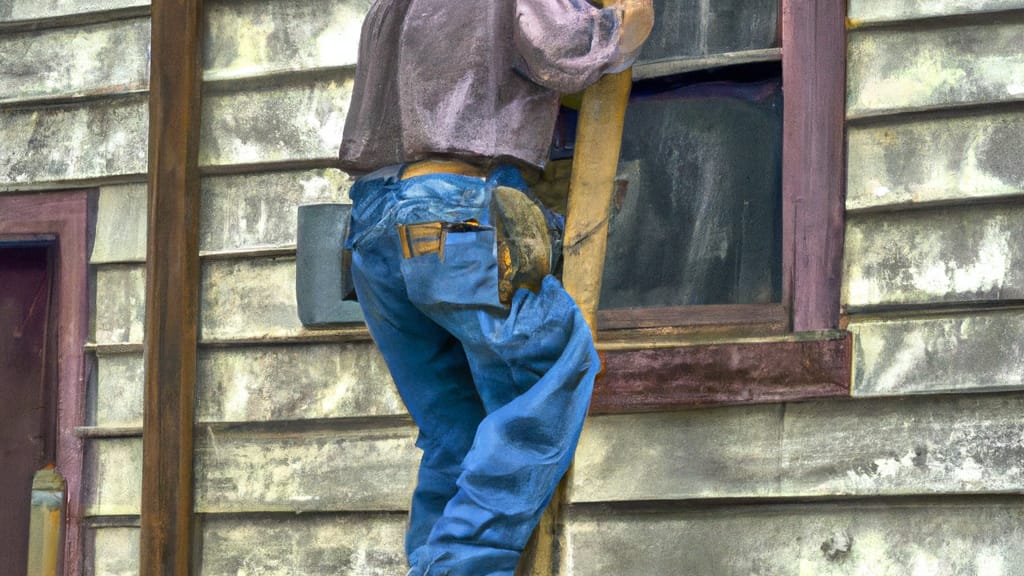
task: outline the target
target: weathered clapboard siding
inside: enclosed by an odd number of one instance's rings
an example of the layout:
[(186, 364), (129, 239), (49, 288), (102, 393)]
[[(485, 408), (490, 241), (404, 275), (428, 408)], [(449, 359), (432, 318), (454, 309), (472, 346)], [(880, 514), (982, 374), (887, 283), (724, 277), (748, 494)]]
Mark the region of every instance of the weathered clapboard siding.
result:
[(0, 37), (0, 104), (42, 98), (62, 98), (146, 90), (148, 86), (148, 70), (147, 49), (150, 33), (149, 18), (131, 19), (82, 27), (62, 28), (39, 32), (26, 32)]
[(83, 507), (85, 516), (106, 516), (139, 515), (141, 506), (142, 439), (138, 437), (126, 438), (96, 438), (85, 441), (85, 484)]
[(136, 576), (139, 572), (139, 529), (132, 527), (100, 527), (89, 530), (85, 565), (85, 573), (94, 576)]
[(90, 263), (95, 265), (99, 264), (144, 262), (146, 255), (147, 215), (147, 196), (146, 183), (101, 187), (98, 196), (94, 245), (90, 258)]
[(96, 266), (95, 273), (96, 297), (93, 309), (93, 318), (91, 334), (92, 341), (98, 344), (111, 344), (142, 343), (144, 333), (145, 301), (145, 267), (141, 265), (115, 265)]
[(627, 512), (600, 507), (571, 510), (567, 531), (566, 565), (570, 576), (610, 575), (623, 576), (677, 575), (752, 576), (862, 575), (881, 576), (942, 576), (1021, 575), (1024, 561), (1024, 502), (1018, 498), (947, 501), (808, 504), (769, 506), (733, 506), (640, 512)]
[[(257, 340), (271, 338), (277, 339), (297, 336), (307, 333), (298, 320), (295, 296), (295, 257), (279, 257), (239, 260), (210, 260), (203, 264), (201, 338), (206, 341), (221, 340)], [(358, 303), (350, 301), (347, 305), (350, 315), (347, 321), (360, 323), (362, 318)]]
[(36, 20), (70, 16), (80, 16), (92, 13), (118, 10), (128, 8), (149, 6), (148, 0), (6, 0), (0, 4), (0, 22), (4, 23)]
[(207, 427), (202, 435), (197, 437), (195, 475), (195, 505), (197, 511), (205, 513), (277, 511), (285, 512), (340, 511), (398, 511), (406, 509), (414, 484), (419, 452), (414, 445), (416, 429), (408, 425), (352, 430), (332, 430), (323, 428), (313, 431), (298, 429), (288, 432), (238, 432)]
[(578, 449), (571, 495), (575, 503), (716, 498), (867, 496), (1007, 492), (1024, 491), (1024, 397), (1007, 395), (960, 396), (817, 402), (685, 411), (673, 413), (592, 417)]
[(850, 324), (849, 329), (853, 334), (854, 354), (852, 393), (856, 396), (877, 396), (924, 393), (967, 392), (991, 390), (1024, 389), (1024, 311), (1015, 310), (978, 312), (916, 318), (864, 319)]
[[(854, 27), (871, 23), (885, 23), (895, 21), (947, 16), (985, 13), (1024, 8), (1024, 3), (1020, 0), (935, 0), (924, 2), (917, 0), (849, 0), (848, 5), (848, 17)], [(999, 16), (995, 14), (991, 17), (996, 20)]]
[(852, 118), (911, 109), (937, 108), (972, 104), (1024, 100), (1024, 53), (1020, 49), (1024, 27), (1024, 14), (995, 19), (990, 23), (975, 25), (950, 24), (909, 29), (874, 29), (855, 31), (849, 36), (847, 116)]
[[(294, 256), (248, 259), (208, 260), (203, 263), (201, 337), (206, 341), (279, 339), (303, 335), (307, 333), (298, 320), (295, 298), (295, 271)], [(96, 297), (93, 328), (93, 341), (100, 344), (142, 343), (145, 314), (145, 268), (141, 265), (115, 264), (96, 267)], [(350, 322), (362, 321), (358, 303), (352, 302), (347, 305), (351, 313)]]
[(203, 100), (201, 140), (199, 162), (204, 166), (264, 163), (305, 160), (333, 162), (337, 155), (352, 88), (352, 75), (350, 71), (343, 73), (329, 73), (327, 78), (315, 81), (287, 79), (261, 82), (259, 86), (230, 91), (206, 93)]
[(369, 0), (347, 0), (343, 1), (317, 0), (302, 2), (268, 2), (261, 0), (247, 0), (240, 2), (220, 0), (207, 3), (207, 39), (204, 49), (205, 80), (217, 80), (288, 71), (347, 66), (355, 66), (361, 25), (370, 4)]
[(348, 202), (347, 191), (351, 184), (349, 177), (337, 169), (315, 170), (208, 177), (203, 179), (202, 188), (203, 199), (200, 233), (200, 248), (204, 253), (268, 248), (295, 247), (297, 209), (299, 205), (322, 202)]
[[(347, 191), (351, 183), (350, 178), (338, 169), (326, 169), (208, 177), (203, 180), (203, 207), (200, 235), (200, 250), (206, 253), (272, 248), (293, 248), (295, 243), (297, 207), (302, 204), (322, 202), (347, 202)], [(146, 184), (140, 183), (102, 187), (99, 194), (95, 242), (90, 262), (94, 264), (141, 262), (145, 261), (146, 241)]]
[(376, 348), (370, 341), (350, 344), (318, 344), (206, 349), (200, 352), (196, 404), (196, 420), (202, 422), (285, 421), (376, 416), (404, 416), (406, 412), (395, 390), (384, 362)]
[(104, 428), (122, 428), (141, 427), (143, 422), (143, 398), (144, 366), (142, 354), (126, 353), (108, 354), (99, 352), (96, 356), (97, 373), (94, 393), (93, 412), (89, 417), (89, 425)]
[(332, 574), (346, 576), (403, 576), (407, 571), (403, 551), (405, 516), (400, 514), (316, 514), (316, 515), (204, 517), (201, 527), (203, 546), (198, 576), (266, 576), (321, 575)]
[(968, 199), (1001, 197), (1024, 194), (1024, 165), (1020, 160), (1020, 152), (1024, 147), (1024, 115), (1019, 112), (990, 112), (967, 115), (891, 121), (882, 125), (852, 126), (848, 129), (848, 182), (846, 206), (848, 210), (917, 204), (940, 201), (949, 202)]
[(35, 109), (0, 110), (0, 132), (4, 138), (4, 154), (0, 155), (0, 191), (16, 189), (22, 186), (50, 182), (92, 180), (130, 175), (137, 178), (146, 173), (148, 111), (145, 96), (126, 97)]
[(1024, 236), (1024, 206), (1016, 205), (982, 205), (852, 217), (847, 219), (842, 300), (850, 309), (878, 306), (918, 304), (942, 304), (1024, 298), (1024, 245), (1015, 240)]
[[(301, 344), (254, 347), (208, 348), (199, 352), (196, 399), (196, 421), (201, 422), (279, 422), (309, 419), (354, 418), (373, 416), (405, 416), (406, 412), (377, 349), (370, 341), (346, 344)], [(142, 423), (143, 357), (138, 353), (111, 353), (101, 350), (97, 355), (97, 378), (94, 413), (90, 416), (90, 425), (106, 428), (140, 427)]]

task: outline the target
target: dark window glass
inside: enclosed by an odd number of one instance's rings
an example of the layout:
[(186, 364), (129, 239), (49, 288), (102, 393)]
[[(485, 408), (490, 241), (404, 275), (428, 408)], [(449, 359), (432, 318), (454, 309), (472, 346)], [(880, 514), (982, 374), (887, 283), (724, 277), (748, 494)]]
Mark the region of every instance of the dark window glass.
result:
[(669, 58), (699, 58), (715, 54), (772, 48), (778, 47), (778, 0), (655, 0), (655, 26), (639, 57), (639, 63)]
[(601, 299), (601, 309), (712, 304), (761, 304), (781, 301), (781, 179), (782, 91), (776, 63), (767, 75), (757, 71), (744, 79), (723, 80), (710, 78), (663, 80), (636, 86), (627, 112), (615, 196), (609, 228), (609, 239)]

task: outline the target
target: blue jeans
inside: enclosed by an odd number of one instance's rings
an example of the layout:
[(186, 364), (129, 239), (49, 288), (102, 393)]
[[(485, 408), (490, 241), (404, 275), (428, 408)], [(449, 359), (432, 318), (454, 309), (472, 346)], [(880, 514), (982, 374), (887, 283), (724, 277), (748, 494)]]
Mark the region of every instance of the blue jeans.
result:
[[(523, 548), (573, 456), (588, 406), (599, 362), (589, 329), (576, 305), (555, 277), (546, 277), (538, 294), (520, 288), (509, 307), (500, 304), (494, 230), (489, 230), (491, 191), (498, 185), (525, 186), (515, 169), (498, 169), (488, 180), (447, 174), (398, 179), (399, 168), (391, 167), (361, 178), (351, 190), (353, 209), (348, 246), (353, 249), (352, 276), (367, 324), (386, 361), (399, 392), (419, 430), (417, 443), (422, 455), (406, 539), (406, 552), (414, 575), (512, 576)], [(484, 226), (468, 232), (448, 232), (442, 259), (436, 252), (404, 259), (396, 225), (437, 221), (458, 222), (472, 219)]]

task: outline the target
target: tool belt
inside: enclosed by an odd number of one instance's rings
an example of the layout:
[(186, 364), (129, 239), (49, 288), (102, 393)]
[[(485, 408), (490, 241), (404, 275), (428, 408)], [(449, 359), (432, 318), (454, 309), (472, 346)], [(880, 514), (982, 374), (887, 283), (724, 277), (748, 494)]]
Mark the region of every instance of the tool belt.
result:
[(512, 187), (498, 186), (492, 194), (491, 209), (493, 227), (482, 225), (473, 220), (461, 222), (430, 222), (415, 224), (399, 225), (398, 230), (404, 259), (435, 253), (443, 262), (447, 235), (451, 233), (468, 233), (494, 229), (497, 242), (497, 251), (499, 299), (506, 306), (510, 305), (514, 294), (520, 288), (526, 288), (536, 293), (540, 289), (543, 278), (553, 271), (552, 243), (545, 217), (539, 206), (523, 192)]

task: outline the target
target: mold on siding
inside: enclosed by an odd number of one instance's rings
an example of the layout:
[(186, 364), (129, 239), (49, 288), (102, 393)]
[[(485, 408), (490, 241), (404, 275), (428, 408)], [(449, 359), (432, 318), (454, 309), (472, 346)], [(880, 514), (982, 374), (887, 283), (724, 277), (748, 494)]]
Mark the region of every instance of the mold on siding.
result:
[(137, 576), (139, 572), (139, 529), (132, 527), (103, 527), (89, 530), (88, 535), (86, 566), (86, 573), (95, 576)]
[(848, 16), (856, 25), (936, 17), (971, 14), (1024, 8), (1024, 3), (1020, 0), (849, 0), (848, 5)]
[(67, 16), (82, 15), (98, 12), (111, 11), (127, 8), (147, 6), (151, 3), (147, 0), (4, 0), (0, 5), (0, 22), (16, 22)]
[(204, 46), (205, 80), (230, 79), (288, 71), (347, 66), (354, 66), (357, 58), (361, 24), (370, 4), (369, 0), (347, 0), (343, 1), (317, 0), (301, 2), (225, 1), (207, 2), (207, 40)]
[(33, 99), (96, 95), (141, 91), (148, 88), (148, 61), (147, 54), (150, 32), (149, 18), (137, 18), (88, 26), (19, 33), (0, 37), (0, 104)]
[(348, 511), (401, 511), (408, 505), (415, 480), (419, 451), (414, 445), (416, 430), (410, 426), (351, 431), (236, 432), (208, 427), (196, 438), (195, 493), (196, 511), (204, 513)]
[(139, 515), (141, 508), (142, 438), (103, 438), (86, 440), (85, 457), (85, 472), (86, 478), (83, 504), (85, 516), (110, 516)]
[(878, 396), (923, 393), (936, 393), (1018, 389), (1024, 388), (1024, 315), (1019, 309), (935, 317), (856, 321), (848, 326), (854, 337), (854, 359), (852, 392), (856, 396)]
[(295, 243), (297, 212), (298, 205), (322, 202), (348, 202), (347, 191), (351, 183), (349, 177), (337, 169), (322, 169), (317, 170), (211, 177), (204, 178), (202, 186), (203, 202), (200, 229), (200, 249), (205, 252), (212, 252), (267, 248), (293, 247)]
[(297, 516), (207, 517), (200, 527), (203, 540), (202, 555), (198, 576), (280, 576), (333, 574), (340, 576), (403, 576), (407, 571), (403, 550), (405, 515), (385, 514), (319, 514)]
[(93, 343), (104, 344), (142, 343), (144, 334), (145, 302), (145, 267), (140, 265), (107, 265), (97, 268), (95, 273), (96, 295), (93, 316)]
[(4, 153), (0, 155), (0, 191), (16, 189), (21, 185), (33, 183), (71, 181), (129, 175), (140, 176), (147, 171), (147, 152), (148, 109), (145, 95), (55, 107), (0, 111), (0, 131), (4, 136)]
[(1024, 407), (1023, 397), (974, 395), (943, 397), (916, 397), (739, 407), (647, 414), (593, 417), (589, 422), (578, 450), (571, 494), (574, 503), (687, 500), (707, 498), (814, 497), (987, 493), (1020, 491), (1024, 486), (1024, 425), (1019, 416)]
[[(804, 504), (748, 507), (732, 506), (698, 510), (676, 510), (625, 512), (596, 507), (572, 512), (567, 529), (567, 575), (647, 576), (653, 574), (694, 574), (724, 576), (829, 576), (852, 575), (891, 576), (1005, 576), (1018, 573), (1018, 567), (1024, 565), (1024, 549), (1019, 545), (1023, 538), (1024, 508), (1017, 499), (975, 503), (954, 502), (847, 504)], [(838, 540), (845, 541), (843, 553), (832, 553)]]
[(383, 360), (373, 343), (368, 342), (349, 344), (314, 344), (201, 350), (199, 357), (196, 414), (197, 422), (258, 422), (377, 416), (404, 416), (406, 412), (395, 390)]
[(847, 222), (844, 273), (841, 300), (850, 310), (873, 306), (954, 303), (962, 302), (1024, 299), (1024, 250), (1014, 239), (1024, 235), (1024, 210), (1020, 206), (979, 205), (965, 207), (849, 218)]
[(113, 428), (122, 427), (141, 427), (143, 423), (143, 397), (144, 367), (142, 355), (133, 354), (97, 354), (97, 381), (94, 401), (95, 407), (90, 419), (92, 426)]
[(204, 166), (263, 163), (302, 160), (320, 160), (333, 162), (337, 155), (352, 88), (352, 76), (332, 74), (333, 79), (306, 83), (288, 82), (236, 91), (211, 93), (204, 96), (199, 162)]
[(886, 123), (881, 126), (851, 126), (848, 130), (848, 178), (846, 206), (848, 210), (983, 198), (1001, 197), (1024, 194), (1024, 162), (1020, 162), (1020, 152), (1024, 147), (1024, 114), (1004, 112)]
[(102, 187), (99, 192), (96, 220), (96, 233), (90, 260), (90, 264), (127, 263), (144, 262), (146, 257), (147, 222), (147, 191), (145, 183)]
[(1020, 49), (1022, 38), (1022, 17), (1014, 16), (979, 25), (955, 25), (914, 29), (885, 29), (857, 31), (849, 37), (847, 113), (848, 118), (904, 110), (956, 106), (968, 104), (1024, 100), (1024, 53)]

